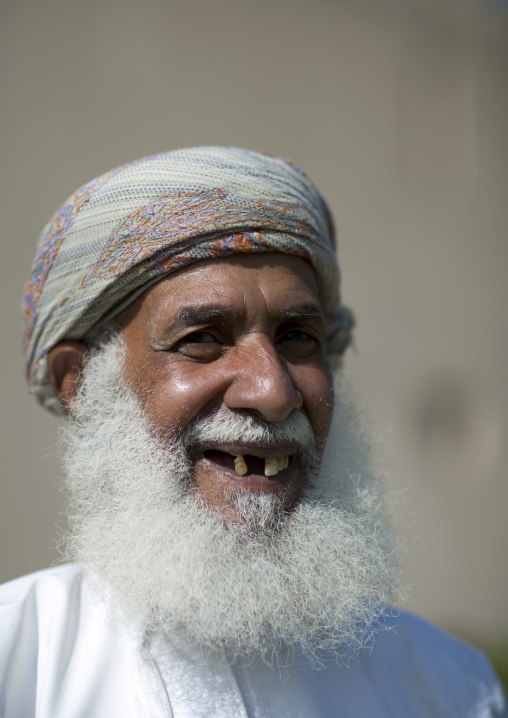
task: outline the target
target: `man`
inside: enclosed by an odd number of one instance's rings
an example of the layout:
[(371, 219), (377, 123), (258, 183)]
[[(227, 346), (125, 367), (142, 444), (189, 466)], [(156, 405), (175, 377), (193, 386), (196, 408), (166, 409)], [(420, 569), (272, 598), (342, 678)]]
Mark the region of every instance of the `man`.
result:
[(242, 150), (207, 147), (159, 155), (121, 167), (82, 187), (61, 207), (42, 235), (24, 300), (24, 352), (30, 389), (47, 408), (68, 417), (63, 443), (71, 526), (66, 556), (74, 562), (5, 584), (0, 593), (1, 715), (7, 718), (63, 718), (149, 716), (416, 718), (427, 716), (507, 716), (505, 697), (484, 657), (417, 618), (387, 608), (399, 592), (396, 541), (384, 514), (381, 489), (367, 466), (367, 446), (339, 378), (340, 358), (348, 343), (354, 321), (341, 302), (332, 221), (324, 202), (306, 175), (286, 161)]

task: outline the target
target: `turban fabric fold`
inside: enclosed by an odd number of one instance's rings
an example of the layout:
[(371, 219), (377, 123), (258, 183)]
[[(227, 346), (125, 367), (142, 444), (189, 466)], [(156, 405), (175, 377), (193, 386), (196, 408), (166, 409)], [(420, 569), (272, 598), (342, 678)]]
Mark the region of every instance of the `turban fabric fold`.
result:
[(201, 147), (155, 155), (117, 168), (83, 186), (60, 207), (44, 230), (39, 241), (23, 304), (23, 347), (26, 375), (32, 393), (50, 410), (60, 414), (61, 408), (50, 384), (48, 372), (48, 352), (62, 339), (83, 340), (91, 330), (114, 316), (161, 277), (193, 262), (247, 252), (279, 252), (303, 257), (311, 263), (317, 275), (319, 292), (330, 334), (345, 346), (353, 322), (351, 314), (340, 303), (340, 276), (336, 256), (333, 223), (325, 202), (307, 176), (290, 162), (270, 156), (236, 148)]

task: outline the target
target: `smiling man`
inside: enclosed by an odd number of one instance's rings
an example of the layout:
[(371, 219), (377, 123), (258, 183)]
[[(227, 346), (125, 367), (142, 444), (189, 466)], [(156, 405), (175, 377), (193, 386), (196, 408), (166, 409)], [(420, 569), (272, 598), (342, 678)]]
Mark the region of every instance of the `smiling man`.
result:
[(62, 448), (69, 502), (68, 564), (10, 582), (0, 589), (0, 713), (3, 718), (225, 717), (390, 718), (507, 716), (504, 696), (485, 658), (417, 618), (388, 608), (399, 593), (396, 539), (385, 516), (380, 485), (368, 467), (368, 448), (340, 380), (340, 363), (354, 324), (350, 312), (341, 304), (333, 225), (324, 201), (306, 175), (287, 161), (243, 150), (208, 147), (153, 156), (113, 170), (81, 188), (62, 205), (42, 235), (25, 296), (24, 350), (29, 388), (48, 410), (67, 416)]

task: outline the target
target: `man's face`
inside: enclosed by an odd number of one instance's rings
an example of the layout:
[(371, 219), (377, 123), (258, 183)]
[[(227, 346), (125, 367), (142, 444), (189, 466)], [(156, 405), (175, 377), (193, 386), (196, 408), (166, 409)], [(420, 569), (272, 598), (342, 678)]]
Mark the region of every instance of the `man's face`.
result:
[[(125, 378), (141, 401), (153, 431), (164, 441), (178, 435), (200, 414), (218, 412), (252, 414), (270, 424), (282, 421), (298, 410), (304, 411), (314, 432), (318, 453), (322, 452), (329, 429), (333, 410), (333, 395), (330, 371), (325, 357), (323, 319), (314, 272), (308, 263), (301, 258), (275, 253), (259, 255), (244, 255), (200, 262), (185, 268), (157, 283), (119, 316), (128, 353), (125, 365)], [(229, 494), (241, 488), (256, 492), (277, 492), (289, 509), (301, 495), (304, 473), (295, 456), (298, 447), (290, 443), (271, 447), (239, 440), (235, 443), (216, 443), (202, 447), (193, 458), (194, 480), (209, 503), (234, 521), (234, 511), (226, 500)], [(284, 456), (288, 466), (273, 474), (276, 457), (284, 467)], [(235, 466), (235, 457), (243, 456), (246, 474), (240, 458)]]

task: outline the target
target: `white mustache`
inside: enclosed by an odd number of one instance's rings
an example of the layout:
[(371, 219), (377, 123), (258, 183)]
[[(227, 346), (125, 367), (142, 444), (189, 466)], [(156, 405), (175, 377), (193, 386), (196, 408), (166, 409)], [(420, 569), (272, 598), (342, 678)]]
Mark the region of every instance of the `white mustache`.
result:
[(269, 423), (253, 415), (243, 412), (233, 412), (222, 406), (218, 411), (212, 414), (197, 416), (185, 429), (181, 438), (185, 449), (190, 452), (197, 447), (213, 444), (228, 443), (234, 444), (243, 443), (265, 447), (276, 448), (283, 445), (294, 444), (299, 447), (299, 452), (307, 453), (315, 451), (315, 436), (308, 418), (302, 410), (295, 410), (287, 418), (280, 422)]

